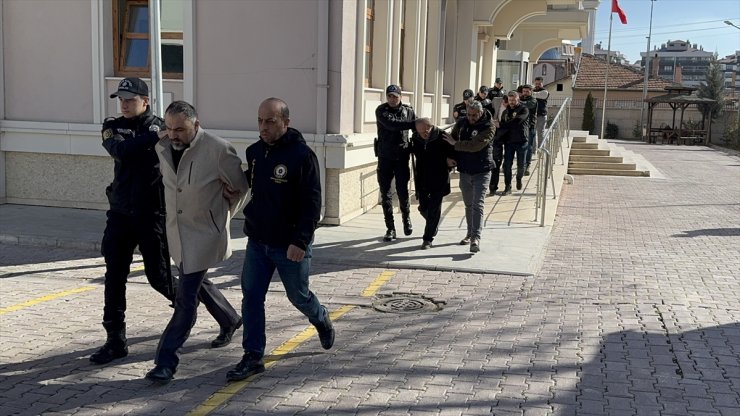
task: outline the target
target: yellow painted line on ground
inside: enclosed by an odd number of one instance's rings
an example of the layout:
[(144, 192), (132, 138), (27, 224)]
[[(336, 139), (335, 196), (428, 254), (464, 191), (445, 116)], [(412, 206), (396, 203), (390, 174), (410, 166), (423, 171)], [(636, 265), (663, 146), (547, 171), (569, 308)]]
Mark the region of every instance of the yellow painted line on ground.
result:
[(68, 290), (56, 293), (33, 299), (28, 301), (13, 305), (4, 308), (0, 308), (0, 315), (12, 312), (29, 307), (36, 305), (43, 302), (49, 301), (60, 298), (70, 295), (84, 292), (92, 290), (96, 288), (95, 286), (85, 286), (77, 288)]
[[(260, 374), (256, 374), (244, 380), (236, 382), (232, 382), (211, 395), (206, 401), (188, 413), (191, 416), (206, 416), (222, 405), (235, 395), (248, 386)], [(273, 350), (269, 355), (265, 357), (265, 367), (266, 369), (274, 365), (282, 358), (316, 335), (316, 330), (312, 325)], [(393, 271), (384, 271), (374, 279), (362, 293), (362, 297), (369, 297), (375, 295), (380, 288), (397, 273)], [(331, 320), (335, 321), (356, 307), (352, 305), (343, 305), (338, 309), (330, 313)]]
[(361, 295), (364, 297), (369, 297), (374, 296), (381, 287), (393, 277), (397, 273), (394, 271), (384, 271), (363, 291)]

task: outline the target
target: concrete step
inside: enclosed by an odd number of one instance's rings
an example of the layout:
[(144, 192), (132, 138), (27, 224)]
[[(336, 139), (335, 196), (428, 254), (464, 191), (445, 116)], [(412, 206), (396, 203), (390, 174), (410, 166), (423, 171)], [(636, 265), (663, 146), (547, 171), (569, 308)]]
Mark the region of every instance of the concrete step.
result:
[(575, 175), (595, 175), (618, 176), (647, 177), (651, 176), (649, 171), (630, 170), (608, 169), (590, 169), (572, 168), (568, 168), (568, 174)]
[(568, 165), (569, 171), (572, 169), (596, 169), (619, 170), (636, 170), (636, 164), (632, 163), (610, 163), (588, 162), (575, 162), (571, 160)]
[(585, 143), (587, 140), (587, 136), (574, 136), (572, 140), (572, 143)]
[(620, 156), (592, 156), (574, 155), (572, 153), (569, 159), (572, 162), (587, 162), (610, 163), (622, 163), (624, 160), (624, 158)]
[(599, 147), (599, 143), (582, 142), (572, 143), (572, 149), (598, 149)]
[(610, 150), (606, 149), (573, 149), (573, 147), (570, 151), (570, 156), (610, 156)]

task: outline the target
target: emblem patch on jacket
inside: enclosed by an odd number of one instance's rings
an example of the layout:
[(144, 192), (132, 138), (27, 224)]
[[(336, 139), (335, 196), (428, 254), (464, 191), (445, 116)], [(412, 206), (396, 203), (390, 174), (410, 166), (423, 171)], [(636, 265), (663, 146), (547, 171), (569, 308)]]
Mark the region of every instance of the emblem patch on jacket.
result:
[(471, 133), (471, 137), (473, 137), (477, 136), (478, 132), (477, 130), (473, 130)]
[(112, 129), (105, 129), (107, 130), (103, 131), (103, 139), (105, 140), (109, 139), (113, 137), (113, 134)]
[(282, 164), (276, 165), (273, 171), (273, 181), (277, 183), (285, 183), (288, 181), (284, 178), (287, 176), (288, 171), (286, 166)]

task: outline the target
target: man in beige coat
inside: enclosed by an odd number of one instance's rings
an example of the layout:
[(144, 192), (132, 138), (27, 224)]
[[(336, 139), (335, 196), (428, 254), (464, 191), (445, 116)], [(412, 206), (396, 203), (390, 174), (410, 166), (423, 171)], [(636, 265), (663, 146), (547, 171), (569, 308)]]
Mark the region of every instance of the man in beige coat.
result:
[[(180, 274), (176, 295), (174, 313), (160, 340), (155, 359), (155, 368), (147, 373), (146, 378), (162, 384), (169, 382), (173, 377), (179, 361), (177, 351), (184, 344), (195, 321), (198, 301), (202, 301), (221, 326), (221, 333), (215, 342), (220, 341), (219, 346), (226, 345), (243, 320), (220, 292), (205, 276), (208, 268), (231, 256), (229, 224), (232, 216), (239, 209), (248, 189), (248, 183), (241, 166), (241, 161), (232, 145), (224, 139), (210, 134), (200, 127), (194, 107), (183, 101), (175, 101), (166, 109), (165, 118), (166, 131), (161, 133), (161, 140), (156, 146), (165, 192), (167, 239), (171, 256), (178, 266)], [(226, 188), (241, 197), (232, 199), (224, 198)]]

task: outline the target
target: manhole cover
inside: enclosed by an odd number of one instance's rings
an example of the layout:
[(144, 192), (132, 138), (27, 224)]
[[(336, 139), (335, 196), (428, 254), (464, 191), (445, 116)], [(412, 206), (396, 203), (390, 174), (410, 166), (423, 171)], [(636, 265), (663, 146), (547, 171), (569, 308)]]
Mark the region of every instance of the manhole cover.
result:
[(412, 293), (406, 293), (394, 292), (393, 294), (377, 295), (372, 304), (374, 309), (381, 312), (398, 313), (416, 313), (435, 312), (441, 310), (445, 302), (421, 295)]

